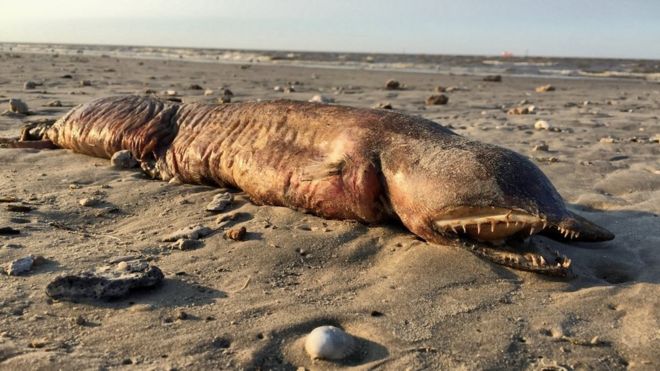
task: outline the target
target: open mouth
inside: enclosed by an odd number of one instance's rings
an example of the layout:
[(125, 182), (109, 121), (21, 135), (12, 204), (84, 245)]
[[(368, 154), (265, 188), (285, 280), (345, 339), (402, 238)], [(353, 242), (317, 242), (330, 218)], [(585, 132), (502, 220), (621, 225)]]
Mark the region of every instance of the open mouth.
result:
[(538, 251), (530, 251), (527, 245), (520, 243), (526, 238), (542, 231), (557, 231), (565, 238), (574, 239), (579, 237), (579, 232), (551, 224), (546, 218), (529, 214), (521, 210), (515, 210), (499, 208), (463, 207), (443, 214), (442, 218), (434, 220), (433, 225), (435, 231), (443, 235), (459, 237), (463, 242), (464, 246), (479, 255), (497, 263), (514, 268), (561, 276), (567, 275), (571, 263), (570, 259), (555, 252), (545, 254)]

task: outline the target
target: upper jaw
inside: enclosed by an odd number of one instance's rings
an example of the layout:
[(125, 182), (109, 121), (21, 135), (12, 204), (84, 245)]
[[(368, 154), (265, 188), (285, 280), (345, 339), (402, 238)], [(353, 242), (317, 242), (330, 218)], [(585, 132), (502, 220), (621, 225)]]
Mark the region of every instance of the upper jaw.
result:
[(566, 238), (571, 239), (579, 238), (580, 232), (561, 225), (544, 215), (536, 215), (520, 209), (511, 209), (491, 207), (460, 207), (445, 213), (439, 218), (433, 220), (433, 229), (442, 234), (464, 235), (478, 241), (501, 242), (509, 237), (518, 236), (529, 236), (545, 230), (555, 230)]

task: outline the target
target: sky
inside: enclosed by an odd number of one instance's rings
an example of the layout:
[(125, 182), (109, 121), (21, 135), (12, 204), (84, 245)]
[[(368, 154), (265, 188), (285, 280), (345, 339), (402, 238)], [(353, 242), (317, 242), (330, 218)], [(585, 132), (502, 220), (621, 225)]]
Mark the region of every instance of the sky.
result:
[(660, 1), (654, 0), (450, 0), (182, 0), (2, 0), (0, 4), (0, 42), (29, 42), (200, 47), (239, 49), (445, 54), (497, 55), (506, 50), (521, 55), (660, 59)]

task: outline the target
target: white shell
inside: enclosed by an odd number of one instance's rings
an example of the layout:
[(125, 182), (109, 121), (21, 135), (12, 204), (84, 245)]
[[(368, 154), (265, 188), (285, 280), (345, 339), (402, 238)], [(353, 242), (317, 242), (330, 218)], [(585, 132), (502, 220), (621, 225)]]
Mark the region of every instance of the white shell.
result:
[(316, 328), (306, 337), (304, 347), (309, 356), (313, 359), (340, 360), (349, 356), (356, 350), (356, 342), (353, 337), (337, 327), (331, 326), (322, 326)]

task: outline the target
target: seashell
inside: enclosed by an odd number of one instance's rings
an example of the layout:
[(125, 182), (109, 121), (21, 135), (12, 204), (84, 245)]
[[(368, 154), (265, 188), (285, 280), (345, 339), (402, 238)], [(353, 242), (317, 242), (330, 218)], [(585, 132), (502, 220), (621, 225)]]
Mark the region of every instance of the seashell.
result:
[(340, 360), (349, 356), (355, 352), (356, 348), (356, 342), (355, 338), (339, 328), (332, 326), (321, 326), (316, 328), (307, 335), (304, 346), (305, 350), (310, 356), (313, 359)]

